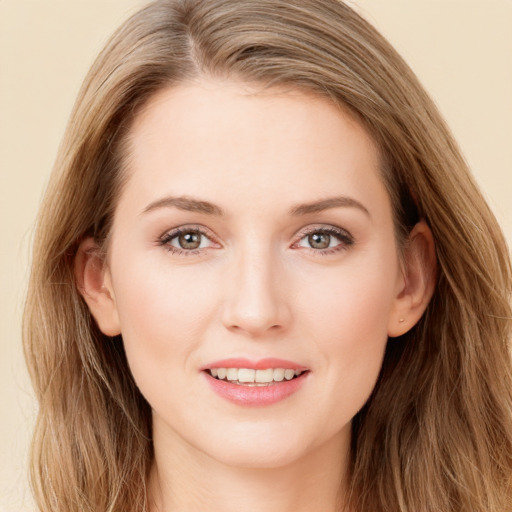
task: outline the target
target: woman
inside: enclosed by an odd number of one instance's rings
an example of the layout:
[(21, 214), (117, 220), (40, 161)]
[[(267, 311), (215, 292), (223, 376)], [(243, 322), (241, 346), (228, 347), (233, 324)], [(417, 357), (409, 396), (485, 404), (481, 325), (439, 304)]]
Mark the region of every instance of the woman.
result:
[(408, 67), (380, 35), (345, 4), (332, 0), (255, 0), (156, 1), (119, 28), (93, 66), (78, 99), (41, 212), (25, 321), (26, 354), (41, 408), (33, 444), (33, 482), (41, 510), (237, 510), (456, 511), (503, 511), (512, 508), (512, 466), (510, 332), (510, 262), (500, 229), (474, 183), (442, 119)]

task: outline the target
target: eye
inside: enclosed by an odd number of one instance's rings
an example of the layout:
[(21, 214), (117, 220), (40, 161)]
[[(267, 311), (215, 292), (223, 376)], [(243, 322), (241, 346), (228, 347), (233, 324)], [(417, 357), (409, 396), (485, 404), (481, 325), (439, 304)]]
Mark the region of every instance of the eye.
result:
[(323, 254), (330, 253), (345, 249), (354, 244), (354, 239), (348, 232), (339, 228), (331, 227), (313, 228), (302, 235), (302, 237), (295, 246), (314, 250)]
[(173, 237), (169, 243), (173, 246), (188, 250), (197, 249), (201, 247), (203, 243), (203, 238), (206, 238), (200, 232), (196, 231), (190, 231), (188, 232), (182, 233)]
[(317, 232), (310, 234), (305, 238), (310, 247), (316, 249), (325, 249), (331, 247), (333, 242), (337, 242), (337, 240), (329, 234), (320, 232)]
[(208, 235), (198, 228), (178, 228), (164, 234), (159, 240), (159, 244), (166, 247), (172, 252), (184, 254), (194, 254), (199, 250), (215, 246), (215, 244)]

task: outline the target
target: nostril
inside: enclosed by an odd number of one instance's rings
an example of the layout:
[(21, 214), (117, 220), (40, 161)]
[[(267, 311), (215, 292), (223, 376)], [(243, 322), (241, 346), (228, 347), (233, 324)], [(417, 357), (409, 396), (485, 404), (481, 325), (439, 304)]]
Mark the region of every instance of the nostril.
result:
[[(259, 335), (270, 332), (275, 333), (279, 332), (285, 328), (289, 322), (291, 317), (288, 300), (281, 287), (276, 285), (275, 279), (270, 276), (255, 275), (247, 270), (233, 285), (226, 290), (227, 295), (223, 304), (222, 321), (225, 327), (233, 332), (242, 332), (254, 335)], [(257, 274), (262, 273), (258, 270)]]

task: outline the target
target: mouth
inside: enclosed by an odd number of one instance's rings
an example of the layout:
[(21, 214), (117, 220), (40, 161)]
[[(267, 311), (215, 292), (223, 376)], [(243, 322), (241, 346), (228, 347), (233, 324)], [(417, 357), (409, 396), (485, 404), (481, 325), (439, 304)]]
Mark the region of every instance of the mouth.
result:
[(271, 386), (284, 381), (290, 381), (295, 379), (307, 372), (307, 370), (284, 368), (271, 368), (261, 369), (224, 367), (206, 369), (205, 372), (217, 380), (231, 383), (236, 385), (252, 387), (260, 387)]
[(269, 406), (285, 400), (294, 395), (300, 395), (300, 390), (308, 387), (306, 383), (308, 379), (311, 369), (296, 362), (270, 357), (258, 360), (234, 357), (211, 362), (201, 369), (211, 390), (220, 397), (238, 406), (249, 407), (258, 407)]

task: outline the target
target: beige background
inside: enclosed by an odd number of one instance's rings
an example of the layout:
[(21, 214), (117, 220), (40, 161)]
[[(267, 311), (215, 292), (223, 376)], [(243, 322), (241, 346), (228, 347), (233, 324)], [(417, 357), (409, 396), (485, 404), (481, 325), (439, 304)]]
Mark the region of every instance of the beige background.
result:
[[(26, 483), (26, 454), (35, 408), (21, 353), (20, 322), (34, 218), (73, 101), (86, 70), (112, 30), (129, 14), (145, 3), (141, 0), (0, 0), (0, 334), (0, 512), (33, 511)], [(351, 2), (386, 35), (413, 67), (444, 113), (505, 232), (508, 240), (512, 241), (512, 43), (512, 0), (357, 0)]]

